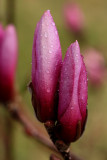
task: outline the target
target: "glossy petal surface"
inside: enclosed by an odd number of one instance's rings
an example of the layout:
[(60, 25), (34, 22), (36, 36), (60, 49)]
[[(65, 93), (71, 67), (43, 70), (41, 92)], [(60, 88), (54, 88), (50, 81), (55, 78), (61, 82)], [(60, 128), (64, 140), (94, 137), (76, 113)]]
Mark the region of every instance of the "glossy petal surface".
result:
[(2, 101), (6, 101), (11, 99), (13, 94), (14, 86), (14, 81), (16, 69), (17, 59), (18, 48), (17, 44), (18, 46), (16, 31), (14, 27), (15, 26), (9, 25), (6, 29), (4, 33), (4, 36), (1, 44), (0, 55), (0, 98)]
[(75, 141), (78, 135), (77, 132), (78, 125), (80, 122), (82, 129), (85, 122), (86, 116), (87, 94), (87, 79), (85, 67), (83, 60), (81, 56), (78, 42), (76, 41), (75, 43), (71, 44), (71, 45), (68, 49), (62, 66), (60, 83), (59, 94), (59, 99), (58, 114), (58, 118), (59, 122), (61, 125), (61, 130), (59, 131), (63, 139), (68, 142)]
[(36, 104), (36, 106), (34, 106), (37, 116), (39, 119), (39, 120), (44, 122), (47, 120), (54, 119), (55, 105), (55, 96), (57, 89), (58, 81), (61, 67), (62, 57), (61, 49), (60, 44), (58, 33), (54, 22), (52, 17), (50, 13), (50, 11), (46, 11), (38, 23), (35, 31), (33, 48), (32, 59), (32, 82), (35, 94)]

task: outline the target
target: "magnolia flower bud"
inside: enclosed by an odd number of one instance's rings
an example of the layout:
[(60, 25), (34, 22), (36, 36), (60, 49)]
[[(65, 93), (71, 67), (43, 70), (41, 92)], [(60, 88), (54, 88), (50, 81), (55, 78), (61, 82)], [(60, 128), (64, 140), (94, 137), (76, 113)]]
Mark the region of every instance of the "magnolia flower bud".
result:
[(1, 52), (1, 48), (4, 35), (4, 30), (1, 24), (0, 25), (0, 54)]
[(61, 66), (62, 60), (61, 48), (58, 33), (55, 24), (49, 10), (45, 12), (40, 20), (37, 25), (35, 32), (33, 45), (32, 60), (32, 77), (33, 95), (33, 105), (37, 116), (40, 121), (45, 122), (48, 120), (52, 120), (55, 118), (55, 114), (56, 108), (55, 110), (56, 104), (55, 106), (56, 101), (55, 96), (57, 91), (58, 81), (60, 73)]
[(86, 66), (89, 80), (91, 83), (92, 84), (95, 86), (98, 86), (103, 83), (106, 78), (107, 74), (107, 72), (105, 64), (105, 60), (102, 54), (98, 51), (92, 48), (91, 48), (87, 49), (87, 50), (84, 56), (84, 59)]
[(66, 142), (72, 142), (79, 138), (81, 135), (84, 129), (84, 127), (87, 115), (86, 111), (87, 101), (87, 76), (85, 67), (82, 56), (81, 57), (79, 45), (77, 41), (75, 43), (71, 44), (67, 51), (65, 58), (62, 65), (60, 82), (59, 91), (59, 97), (58, 116), (58, 123), (59, 128), (58, 133), (62, 139)]
[(15, 26), (9, 25), (4, 32), (3, 29), (2, 30), (0, 26), (0, 31), (1, 33), (2, 31), (2, 35), (0, 32), (1, 37), (0, 35), (0, 101), (4, 103), (7, 101), (9, 101), (13, 98), (14, 90), (14, 81), (16, 68), (18, 47), (17, 44), (17, 38), (16, 31), (14, 27)]
[(64, 16), (65, 22), (67, 27), (73, 31), (75, 33), (81, 33), (79, 32), (83, 31), (84, 25), (84, 16), (81, 10), (77, 4), (66, 4), (64, 7)]

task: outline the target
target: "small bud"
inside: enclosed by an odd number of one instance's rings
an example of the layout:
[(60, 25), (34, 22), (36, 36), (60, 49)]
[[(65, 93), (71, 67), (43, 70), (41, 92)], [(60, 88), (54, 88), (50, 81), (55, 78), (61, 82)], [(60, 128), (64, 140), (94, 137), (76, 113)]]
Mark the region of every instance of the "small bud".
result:
[(55, 24), (49, 10), (45, 12), (40, 20), (37, 25), (35, 32), (33, 45), (32, 58), (32, 77), (33, 95), (33, 99), (32, 100), (35, 111), (37, 116), (40, 121), (45, 122), (48, 120), (53, 120), (55, 117), (55, 110), (56, 112), (55, 106), (56, 108), (55, 102), (56, 104), (55, 96), (57, 91), (58, 81), (60, 73), (61, 66), (62, 60), (61, 48), (59, 38)]
[[(17, 43), (17, 38), (16, 31), (14, 27), (15, 26), (10, 25), (8, 26), (7, 26), (6, 30), (2, 31), (4, 32), (2, 37), (2, 39), (0, 35), (0, 101), (4, 103), (7, 101), (9, 101), (13, 98), (14, 90), (14, 82), (16, 69), (17, 57), (18, 48)], [(1, 31), (1, 27), (0, 29)]]
[(87, 76), (85, 67), (82, 56), (81, 57), (79, 45), (77, 41), (75, 43), (71, 44), (67, 51), (65, 58), (62, 65), (60, 82), (59, 91), (59, 98), (58, 115), (58, 119), (59, 133), (58, 133), (62, 139), (63, 140), (66, 142), (72, 142), (79, 138), (81, 135), (84, 129), (84, 127), (87, 115), (86, 111), (87, 101)]
[(88, 48), (84, 56), (84, 60), (86, 65), (88, 75), (89, 83), (90, 81), (92, 85), (97, 87), (98, 86), (102, 84), (106, 78), (107, 74), (107, 70), (105, 64), (105, 60), (102, 54), (98, 51), (92, 48), (89, 49)]
[(75, 33), (79, 33), (83, 31), (84, 27), (84, 16), (82, 11), (78, 5), (73, 3), (74, 4), (69, 3), (71, 4), (66, 4), (64, 7), (64, 17), (66, 25), (69, 29)]

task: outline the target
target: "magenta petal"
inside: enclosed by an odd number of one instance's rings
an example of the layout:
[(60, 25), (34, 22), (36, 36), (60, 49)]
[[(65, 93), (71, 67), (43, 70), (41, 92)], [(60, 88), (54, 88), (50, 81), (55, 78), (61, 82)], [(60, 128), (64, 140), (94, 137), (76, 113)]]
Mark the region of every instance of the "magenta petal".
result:
[(0, 54), (0, 99), (8, 100), (12, 97), (14, 85), (14, 81), (16, 69), (17, 57), (18, 49), (17, 42), (18, 44), (17, 39), (16, 31), (14, 27), (15, 26), (9, 25), (6, 29), (4, 35), (4, 37), (2, 43)]
[(79, 84), (78, 93), (79, 93), (78, 97), (80, 110), (82, 117), (82, 122), (84, 122), (86, 118), (87, 114), (86, 116), (86, 108), (87, 104), (88, 94), (87, 95), (88, 91), (88, 87), (86, 86), (88, 86), (87, 81), (87, 74), (84, 62), (83, 61), (83, 57), (82, 59), (82, 63), (80, 76), (79, 80)]
[[(85, 123), (82, 121), (85, 121), (86, 111), (87, 97), (87, 85), (84, 86), (86, 86), (84, 90), (83, 87), (83, 86), (87, 80), (86, 74), (86, 70), (84, 70), (82, 57), (81, 57), (79, 45), (77, 41), (75, 43), (71, 44), (72, 45), (68, 48), (62, 67), (61, 74), (61, 78), (59, 92), (59, 97), (58, 116), (58, 120), (61, 126), (61, 131), (59, 131), (62, 137), (65, 141), (70, 142), (75, 140), (77, 135), (77, 128), (78, 122)], [(84, 103), (84, 106), (81, 105)], [(83, 82), (82, 80), (83, 77)]]
[(0, 25), (0, 55), (1, 53), (1, 49), (2, 43), (4, 36), (4, 30), (1, 24)]
[(34, 106), (35, 110), (36, 110), (37, 116), (39, 119), (40, 120), (44, 122), (44, 121), (49, 120), (54, 118), (54, 113), (55, 95), (57, 88), (60, 71), (61, 67), (62, 57), (61, 48), (58, 33), (55, 24), (49, 10), (45, 12), (37, 25), (35, 32), (34, 39), (33, 49), (32, 56), (32, 82), (35, 94), (35, 99), (37, 100), (38, 106)]

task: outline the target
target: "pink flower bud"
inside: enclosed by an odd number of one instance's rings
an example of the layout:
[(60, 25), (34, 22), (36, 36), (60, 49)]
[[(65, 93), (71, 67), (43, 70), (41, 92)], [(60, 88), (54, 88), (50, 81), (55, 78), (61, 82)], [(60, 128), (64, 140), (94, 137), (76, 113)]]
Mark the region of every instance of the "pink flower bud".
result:
[(4, 31), (2, 25), (0, 23), (0, 55), (1, 53), (1, 48), (4, 35)]
[(48, 120), (51, 120), (55, 118), (55, 109), (56, 105), (55, 104), (56, 100), (55, 99), (55, 95), (57, 91), (58, 81), (60, 73), (62, 59), (61, 48), (58, 33), (54, 22), (49, 10), (45, 12), (42, 17), (38, 23), (35, 31), (33, 47), (32, 60), (32, 82), (34, 93), (33, 98), (34, 96), (33, 102), (34, 108), (37, 116), (40, 121), (44, 122)]
[(59, 91), (59, 97), (58, 116), (58, 122), (60, 127), (59, 130), (59, 134), (62, 139), (66, 142), (72, 142), (79, 138), (81, 135), (84, 129), (86, 119), (87, 115), (86, 111), (87, 101), (87, 76), (85, 67), (82, 56), (81, 57), (79, 45), (77, 41), (75, 43), (71, 44), (67, 51), (62, 67), (61, 71), (61, 75)]
[(11, 100), (13, 98), (14, 88), (14, 81), (16, 68), (18, 47), (17, 44), (17, 40), (16, 31), (14, 27), (15, 26), (9, 25), (6, 29), (2, 35), (3, 35), (1, 40), (1, 37), (0, 40), (0, 101), (5, 102)]
[(107, 70), (106, 72), (105, 61), (103, 55), (98, 51), (94, 49), (91, 48), (87, 50), (84, 56), (84, 60), (85, 62), (88, 74), (89, 81), (95, 86), (99, 86), (98, 85), (103, 83), (105, 78), (106, 78)]
[(83, 31), (84, 25), (84, 16), (81, 10), (77, 4), (66, 4), (64, 7), (64, 15), (66, 26), (70, 29), (75, 33), (81, 33), (79, 32)]

